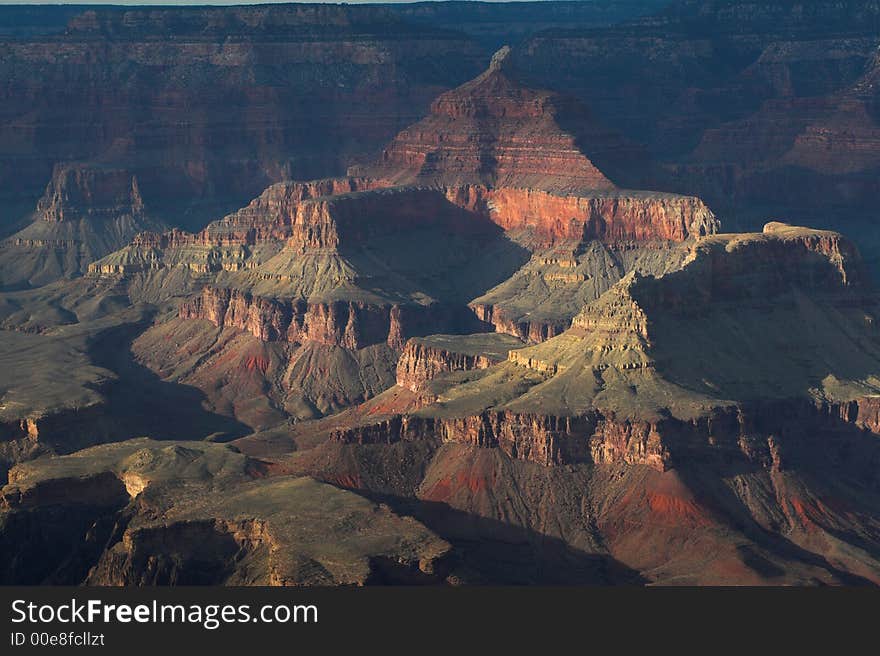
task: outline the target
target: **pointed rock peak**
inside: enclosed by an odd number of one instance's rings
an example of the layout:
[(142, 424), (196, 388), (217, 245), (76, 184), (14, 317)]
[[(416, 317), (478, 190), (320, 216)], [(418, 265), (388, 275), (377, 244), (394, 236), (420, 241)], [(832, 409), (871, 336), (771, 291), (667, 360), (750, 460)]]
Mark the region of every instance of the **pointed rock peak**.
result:
[(491, 59), (488, 71), (502, 71), (510, 68), (511, 64), (510, 57), (511, 50), (510, 46), (506, 45), (495, 52)]
[(475, 78), (463, 84), (451, 93), (473, 93), (488, 87), (504, 93), (526, 94), (530, 96), (546, 96), (551, 95), (549, 91), (533, 88), (524, 82), (514, 61), (513, 49), (509, 46), (505, 45), (494, 53), (489, 63), (488, 68)]
[(414, 125), (400, 132), (386, 148), (380, 161), (372, 166), (352, 170), (351, 174), (392, 181), (396, 184), (418, 184), (454, 186), (474, 184), (493, 188), (512, 187), (564, 192), (614, 189), (615, 185), (593, 163), (581, 148), (585, 144), (601, 153), (613, 153), (621, 142), (617, 136), (595, 126), (588, 110), (578, 101), (553, 91), (534, 87), (523, 81), (514, 65), (512, 49), (504, 45), (492, 58), (487, 70), (475, 78), (442, 94), (432, 103), (429, 115)]

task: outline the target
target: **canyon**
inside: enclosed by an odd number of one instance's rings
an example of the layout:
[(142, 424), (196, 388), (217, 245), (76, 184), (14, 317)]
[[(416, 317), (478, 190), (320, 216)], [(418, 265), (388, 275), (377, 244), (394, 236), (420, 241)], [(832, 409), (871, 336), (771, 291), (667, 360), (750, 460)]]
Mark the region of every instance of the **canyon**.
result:
[[(589, 152), (595, 166), (619, 186), (663, 189), (704, 198), (730, 228), (757, 230), (770, 217), (799, 221), (830, 221), (827, 227), (866, 234), (866, 261), (874, 267), (877, 240), (870, 217), (874, 145), (871, 79), (877, 47), (878, 11), (872, 1), (790, 3), (660, 1), (618, 2), (585, 2), (488, 6), (252, 7), (186, 10), (90, 8), (84, 10), (6, 7), (3, 16), (4, 112), (0, 137), (4, 210), (0, 215), (0, 234), (4, 239), (26, 228), (56, 166), (73, 164), (124, 169), (137, 178), (146, 207), (165, 224), (193, 231), (239, 206), (273, 182), (338, 175), (351, 165), (369, 164), (398, 131), (424, 115), (438, 95), (474, 77), (494, 50), (509, 42), (516, 67), (537, 86), (575, 95), (617, 140), (614, 147)], [(89, 255), (33, 280), (85, 272), (89, 262), (125, 244), (131, 235), (123, 235), (112, 244), (94, 244)], [(70, 236), (45, 234), (12, 240), (70, 241)], [(62, 119), (74, 128), (64, 132), (51, 127)]]
[(0, 469), (0, 583), (81, 585), (854, 585), (880, 585), (880, 341), (875, 224), (869, 220), (875, 143), (876, 3), (861, 1), (803, 3), (730, 1), (620, 2), (248, 6), (225, 8), (0, 8), (0, 167)]

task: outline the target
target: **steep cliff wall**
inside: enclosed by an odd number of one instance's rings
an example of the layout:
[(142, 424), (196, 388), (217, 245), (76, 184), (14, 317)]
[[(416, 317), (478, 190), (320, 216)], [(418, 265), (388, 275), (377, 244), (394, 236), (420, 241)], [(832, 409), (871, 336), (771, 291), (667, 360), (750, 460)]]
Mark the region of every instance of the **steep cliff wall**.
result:
[(163, 229), (164, 225), (144, 202), (138, 177), (128, 169), (78, 164), (63, 164), (55, 167), (51, 178), (26, 227), (0, 243), (0, 287), (14, 287), (44, 284), (58, 277), (71, 277), (85, 272), (88, 263), (126, 245), (135, 235), (144, 230)]
[(316, 302), (301, 300), (283, 300), (254, 296), (237, 290), (206, 287), (201, 293), (181, 303), (178, 316), (183, 319), (205, 319), (218, 326), (227, 326), (246, 331), (263, 341), (284, 341), (297, 344), (309, 342), (359, 349), (369, 345), (385, 343), (395, 349), (401, 349), (409, 336), (424, 334), (445, 328), (455, 329), (468, 321), (463, 308), (449, 308), (438, 304), (426, 306), (376, 305), (359, 301)]
[[(340, 174), (351, 163), (373, 157), (398, 130), (420, 117), (437, 94), (475, 75), (486, 53), (464, 34), (410, 23), (381, 7), (316, 6), (308, 7), (165, 8), (81, 8), (63, 30), (21, 37), (0, 37), (2, 80), (0, 99), (9, 111), (0, 122), (0, 184), (6, 201), (33, 206), (57, 162), (98, 161), (130, 169), (137, 175), (145, 201), (166, 221), (191, 230), (247, 201), (273, 182)], [(21, 217), (3, 214), (3, 225)]]
[(585, 196), (556, 194), (537, 189), (508, 188), (500, 189), (488, 189), (479, 185), (447, 188), (447, 196), (454, 202), (464, 207), (485, 213), (503, 229), (515, 232), (523, 231), (533, 235), (533, 244), (539, 247), (549, 247), (559, 242), (598, 239), (606, 242), (651, 241), (680, 241), (717, 232), (720, 224), (708, 207), (698, 198), (651, 192), (625, 192), (599, 193)]
[(399, 327), (391, 325), (399, 316), (399, 311), (393, 316), (391, 308), (370, 306), (362, 303), (347, 302), (310, 304), (304, 301), (295, 302), (255, 297), (233, 290), (207, 287), (200, 294), (181, 304), (178, 315), (184, 319), (206, 319), (218, 326), (227, 326), (247, 331), (263, 341), (286, 341), (294, 343), (309, 341), (344, 346), (348, 348), (361, 348), (365, 345), (386, 342), (399, 332)]
[(397, 384), (414, 392), (418, 392), (424, 389), (430, 381), (445, 373), (486, 369), (507, 359), (509, 350), (523, 347), (523, 342), (507, 335), (494, 333), (467, 335), (434, 335), (424, 338), (415, 338), (408, 340), (397, 363)]
[(481, 321), (494, 327), (496, 331), (517, 337), (522, 340), (531, 343), (540, 343), (560, 334), (570, 327), (570, 322), (562, 318), (553, 321), (541, 320), (526, 320), (508, 317), (504, 309), (493, 305), (481, 303), (472, 303), (470, 306), (477, 318)]

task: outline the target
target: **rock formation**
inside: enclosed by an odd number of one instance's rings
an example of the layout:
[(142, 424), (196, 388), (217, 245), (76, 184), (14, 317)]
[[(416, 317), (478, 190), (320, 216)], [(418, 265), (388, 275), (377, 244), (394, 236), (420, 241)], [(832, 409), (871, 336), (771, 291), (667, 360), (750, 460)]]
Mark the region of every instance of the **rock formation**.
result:
[[(11, 208), (32, 208), (58, 162), (81, 161), (129, 170), (138, 177), (144, 201), (165, 223), (194, 230), (247, 201), (273, 182), (339, 174), (349, 164), (372, 157), (397, 130), (418, 118), (437, 94), (475, 75), (485, 55), (480, 46), (463, 34), (410, 22), (381, 7), (325, 7), (149, 8), (81, 8), (53, 29), (52, 11), (34, 20), (36, 28), (26, 35), (0, 34), (3, 57), (0, 96), (8, 110), (0, 124), (0, 185)], [(12, 212), (1, 217), (3, 237), (20, 216)]]
[(430, 306), (425, 308), (372, 305), (364, 302), (342, 301), (327, 303), (287, 302), (251, 296), (227, 289), (205, 288), (202, 293), (181, 304), (178, 316), (183, 319), (205, 319), (217, 326), (231, 327), (246, 331), (262, 341), (284, 341), (295, 344), (310, 342), (353, 349), (360, 349), (370, 345), (386, 343), (394, 349), (400, 349), (408, 336), (446, 325), (451, 329), (467, 320), (451, 308)]
[[(508, 361), (479, 370), (463, 361), (470, 374), (448, 379), (416, 363), (427, 354), (414, 344), (400, 366), (404, 386), (414, 381), (416, 372), (433, 378), (431, 402), (404, 414), (368, 410), (328, 429), (323, 465), (303, 463), (307, 471), (336, 480), (364, 479), (357, 449), (400, 448), (408, 444), (429, 444), (443, 481), (426, 474), (412, 494), (481, 513), (490, 496), (508, 493), (508, 477), (525, 476), (532, 465), (575, 471), (586, 465), (593, 481), (600, 471), (628, 472), (647, 467), (678, 488), (673, 495), (652, 489), (658, 482), (630, 482), (626, 497), (601, 501), (595, 520), (613, 555), (632, 565), (647, 562), (615, 524), (618, 511), (671, 522), (669, 531), (693, 530), (716, 544), (718, 564), (694, 580), (726, 581), (723, 568), (741, 569), (739, 576), (766, 576), (771, 569), (751, 569), (749, 557), (731, 552), (713, 529), (729, 521), (725, 513), (745, 513), (755, 525), (770, 526), (780, 516), (795, 543), (824, 554), (820, 533), (832, 544), (856, 544), (869, 525), (847, 519), (844, 507), (830, 508), (834, 484), (813, 474), (830, 462), (847, 481), (872, 495), (876, 485), (876, 409), (880, 392), (874, 372), (880, 361), (874, 319), (877, 305), (856, 249), (838, 234), (769, 223), (762, 233), (711, 236), (694, 243), (682, 267), (659, 277), (630, 274), (586, 308), (562, 334), (536, 346), (509, 350)], [(511, 465), (507, 473), (478, 474), (464, 465), (475, 449), (499, 451)], [(736, 490), (738, 509), (702, 477), (735, 469), (745, 470)], [(876, 563), (863, 553), (833, 560), (837, 567), (877, 581)], [(768, 562), (780, 562), (770, 547), (753, 535), (745, 541)], [(756, 499), (769, 484), (777, 496), (768, 506)], [(658, 532), (642, 534), (661, 550), (668, 548)], [(785, 577), (799, 568), (790, 560), (776, 576)], [(343, 460), (326, 460), (334, 452), (350, 454)], [(851, 335), (845, 343), (833, 339), (836, 334)], [(383, 407), (381, 395), (370, 407)], [(667, 561), (667, 573), (679, 570)]]
[[(599, 119), (628, 137), (645, 144), (652, 156), (663, 163), (648, 174), (651, 185), (701, 197), (726, 221), (726, 228), (759, 229), (770, 215), (816, 223), (860, 237), (867, 261), (875, 269), (878, 240), (872, 216), (877, 164), (877, 145), (872, 78), (876, 66), (878, 10), (876, 3), (860, 0), (841, 2), (819, 0), (811, 3), (733, 1), (697, 2), (678, 0), (652, 16), (597, 30), (562, 29), (533, 35), (513, 53), (516, 65), (530, 77), (554, 89), (563, 89), (589, 104)], [(629, 184), (625, 170), (618, 184)]]
[[(769, 223), (763, 233), (707, 237), (694, 245), (682, 268), (657, 278), (630, 273), (575, 317), (570, 329), (537, 346), (510, 350), (506, 364), (492, 368), (486, 377), (515, 375), (517, 368), (531, 372), (508, 400), (501, 402), (485, 378), (450, 390), (454, 395), (418, 412), (430, 425), (402, 423), (392, 441), (408, 433), (505, 449), (512, 458), (525, 451), (506, 435), (540, 434), (540, 448), (528, 447), (525, 458), (547, 463), (566, 462), (565, 452), (574, 453), (571, 461), (586, 460), (599, 463), (622, 461), (661, 466), (676, 449), (663, 445), (664, 433), (660, 427), (669, 424), (671, 439), (694, 430), (683, 427), (705, 415), (721, 425), (748, 422), (748, 410), (736, 409), (736, 401), (751, 403), (808, 399), (833, 417), (850, 417), (859, 425), (870, 429), (870, 412), (877, 389), (873, 378), (856, 361), (872, 362), (877, 356), (871, 314), (877, 309), (857, 251), (840, 234)], [(860, 335), (853, 346), (838, 344), (827, 346), (820, 361), (797, 361), (797, 352), (812, 352), (812, 341), (837, 330)], [(724, 336), (711, 361), (683, 355), (690, 345)], [(753, 372), (744, 386), (737, 379), (756, 369), (761, 358), (786, 342), (793, 361), (778, 353), (773, 366), (764, 365), (761, 377)], [(454, 420), (454, 407), (472, 408), (483, 395), (491, 412)], [(812, 316), (813, 333), (792, 337), (786, 327)], [(758, 332), (753, 335), (738, 333), (725, 321), (729, 311), (738, 314), (740, 324)], [(584, 418), (561, 428), (540, 423), (567, 416)], [(580, 447), (563, 448), (551, 435), (581, 443)], [(416, 369), (410, 354), (402, 364), (404, 371)], [(744, 435), (735, 433), (729, 442), (736, 444)], [(720, 434), (703, 438), (720, 441)]]
[(10, 288), (29, 285), (38, 286), (61, 276), (68, 277), (84, 272), (87, 263), (122, 247), (141, 231), (163, 229), (163, 223), (152, 216), (144, 202), (137, 176), (127, 170), (77, 164), (57, 165), (45, 192), (37, 203), (29, 225), (0, 243), (0, 286)]
[[(499, 51), (478, 77), (471, 46), (499, 41), (502, 27), (462, 25), (475, 39), (426, 27), (424, 18), (476, 11), (469, 7), (192, 8), (179, 10), (181, 40), (162, 50), (171, 9), (71, 10), (63, 34), (17, 22), (0, 39), (12, 62), (37, 56), (22, 44), (50, 40), (74, 75), (88, 58), (149, 62), (151, 73), (140, 80), (141, 63), (126, 64), (134, 78), (106, 97), (121, 108), (117, 126), (82, 120), (74, 102), (68, 119), (93, 135), (94, 151), (66, 157), (42, 199), (29, 199), (32, 220), (0, 254), (0, 369), (17, 373), (0, 384), (0, 583), (361, 585), (375, 583), (606, 584), (880, 584), (877, 466), (880, 462), (880, 341), (877, 298), (861, 236), (771, 221), (751, 202), (780, 183), (771, 173), (792, 166), (804, 180), (856, 181), (872, 170), (873, 37), (854, 29), (846, 11), (870, 19), (870, 3), (698, 3), (682, 0), (658, 14), (613, 29), (548, 30)], [(730, 215), (735, 224), (762, 213), (761, 231), (719, 233), (719, 219), (698, 196), (634, 190), (649, 175), (662, 188), (733, 193), (750, 179), (748, 203)], [(32, 84), (13, 76), (3, 95), (32, 99), (37, 120), (47, 116)], [(65, 148), (61, 136), (24, 132), (53, 163)], [(5, 118), (0, 117), (0, 182), (17, 159), (3, 154)], [(840, 32), (819, 44), (811, 28), (823, 20)], [(646, 139), (662, 166), (614, 129)], [(487, 15), (528, 15), (535, 8), (483, 7)], [(586, 8), (553, 6), (548, 16), (571, 15), (573, 27)], [(788, 193), (808, 199), (826, 193), (824, 183)], [(197, 196), (213, 221), (195, 221), (191, 200)], [(189, 123), (169, 125), (179, 105), (189, 108)], [(290, 177), (339, 174), (345, 163), (350, 175), (295, 182)], [(218, 144), (217, 107), (225, 107), (222, 148)], [(169, 230), (156, 219), (180, 203)], [(136, 121), (123, 110), (131, 104), (144, 109)], [(364, 163), (388, 139), (379, 160)]]
[[(379, 367), (369, 383), (355, 384), (364, 355), (385, 347), (398, 355), (408, 338), (440, 332), (455, 333), (492, 328), (535, 343), (565, 331), (582, 303), (599, 295), (624, 272), (642, 261), (651, 272), (668, 266), (668, 258), (654, 255), (717, 230), (718, 221), (699, 199), (652, 192), (616, 191), (582, 152), (579, 136), (591, 131), (596, 149), (607, 148), (612, 137), (594, 126), (582, 105), (553, 93), (531, 89), (510, 69), (508, 48), (498, 52), (483, 75), (439, 98), (432, 114), (413, 130), (434, 134), (441, 150), (457, 138), (466, 144), (472, 132), (485, 142), (481, 147), (516, 152), (516, 143), (535, 131), (550, 140), (535, 142), (487, 176), (461, 176), (478, 164), (451, 154), (433, 174), (414, 172), (405, 158), (389, 157), (349, 177), (275, 184), (245, 207), (197, 232), (140, 233), (129, 246), (90, 265), (90, 278), (124, 284), (132, 300), (163, 302), (179, 296), (179, 320), (207, 320), (217, 328), (244, 331), (272, 347), (272, 356), (253, 356), (270, 364), (242, 378), (224, 368), (209, 367), (207, 354), (183, 374), (173, 366), (181, 354), (172, 349), (138, 353), (142, 361), (181, 380), (197, 381), (215, 403), (255, 426), (264, 426), (278, 411), (250, 403), (261, 387), (276, 390), (272, 403), (302, 418), (312, 418), (380, 393), (387, 367)], [(541, 284), (551, 285), (539, 314), (534, 294), (524, 294), (517, 282), (492, 292), (526, 262), (531, 250), (533, 260), (551, 263), (541, 269)], [(305, 359), (337, 370), (340, 378), (322, 390), (284, 372)], [(556, 170), (540, 159), (556, 148), (569, 161)], [(242, 380), (241, 392), (204, 377), (220, 375)], [(235, 354), (217, 355), (221, 362), (245, 362)], [(173, 335), (190, 333), (177, 322), (167, 328)], [(549, 174), (543, 181), (528, 173), (543, 167)], [(576, 175), (559, 186), (563, 167)], [(557, 271), (563, 262), (574, 261), (573, 272)], [(406, 131), (388, 147), (396, 153)], [(510, 280), (531, 279), (529, 269)], [(612, 277), (603, 268), (613, 258)], [(560, 122), (579, 128), (569, 133)], [(155, 344), (149, 335), (141, 344)]]
[(422, 391), (433, 380), (442, 374), (459, 371), (482, 370), (507, 359), (509, 351), (524, 346), (521, 341), (500, 333), (489, 333), (473, 335), (435, 335), (425, 338), (413, 338), (407, 342), (397, 363), (397, 384), (414, 392)]
[[(105, 585), (186, 584), (293, 585), (342, 585), (435, 583), (444, 579), (449, 545), (414, 520), (402, 517), (361, 497), (305, 478), (282, 477), (265, 480), (265, 463), (248, 458), (229, 446), (170, 443), (141, 439), (82, 452), (45, 463), (17, 467), (0, 494), (0, 514), (5, 528), (0, 544), (4, 557), (3, 580), (22, 584), (53, 583)], [(51, 518), (54, 522), (50, 535), (33, 534), (28, 527)], [(334, 557), (326, 550), (333, 543)]]
[[(586, 125), (588, 119), (582, 108), (572, 106), (557, 94), (529, 89), (512, 77), (509, 71), (509, 47), (505, 46), (494, 55), (487, 70), (477, 78), (435, 99), (427, 118), (401, 132), (384, 150), (380, 163), (370, 171), (400, 184), (429, 184), (439, 182), (446, 185), (476, 184), (491, 187), (545, 188), (565, 192), (590, 189), (611, 189), (615, 186), (584, 154), (575, 136), (565, 132), (559, 123), (559, 114), (580, 112), (579, 116), (564, 117)], [(586, 145), (605, 149), (610, 136), (600, 134), (595, 136), (599, 143)]]

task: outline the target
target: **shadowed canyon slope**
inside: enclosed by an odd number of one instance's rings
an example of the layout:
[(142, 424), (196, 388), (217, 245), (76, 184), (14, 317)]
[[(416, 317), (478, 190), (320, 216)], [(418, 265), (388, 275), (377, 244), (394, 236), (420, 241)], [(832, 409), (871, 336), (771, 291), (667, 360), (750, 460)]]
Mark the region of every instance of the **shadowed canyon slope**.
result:
[[(42, 29), (23, 8), (0, 38), (9, 98), (33, 100), (33, 112), (9, 104), (0, 118), (0, 174), (8, 236), (0, 246), (0, 491), (0, 583), (109, 585), (632, 584), (880, 584), (880, 309), (872, 272), (872, 236), (838, 228), (850, 219), (830, 210), (865, 203), (864, 188), (828, 182), (866, 180), (873, 161), (874, 4), (867, 2), (686, 2), (638, 19), (631, 3), (550, 3), (542, 22), (537, 4), (271, 7), (71, 10)], [(84, 81), (68, 118), (80, 131), (60, 132), (54, 111), (71, 90), (36, 98), (65, 69)], [(783, 185), (792, 166), (809, 187)], [(798, 213), (831, 187), (841, 194)], [(171, 23), (182, 38), (166, 51)], [(121, 107), (111, 122), (97, 108)], [(113, 62), (96, 78), (95, 60)]]
[[(837, 234), (768, 223), (763, 233), (708, 237), (696, 242), (681, 269), (656, 278), (631, 273), (582, 311), (567, 331), (538, 345), (510, 351), (506, 361), (467, 358), (467, 347), (436, 349), (430, 355), (447, 366), (414, 366), (424, 347), (407, 351), (398, 384), (421, 395), (420, 402), (403, 407), (386, 392), (363, 410), (319, 429), (331, 440), (316, 455), (295, 453), (287, 467), (351, 486), (440, 502), (467, 513), (522, 517), (515, 521), (570, 540), (589, 527), (593, 547), (655, 579), (666, 582), (851, 581), (850, 574), (876, 582), (876, 499), (878, 372), (880, 354), (875, 323), (876, 303), (856, 251)], [(432, 463), (400, 488), (375, 479), (376, 450), (412, 450), (417, 443), (433, 450)], [(575, 486), (587, 511), (557, 509), (549, 525), (527, 494), (554, 494), (546, 469), (561, 469), (557, 477), (583, 476)], [(513, 490), (518, 476), (528, 477), (528, 493)], [(259, 448), (260, 441), (247, 439), (242, 448)], [(485, 448), (498, 454), (474, 460)], [(692, 570), (697, 552), (704, 569)], [(519, 474), (499, 473), (500, 463)], [(609, 482), (623, 476), (622, 488)]]

